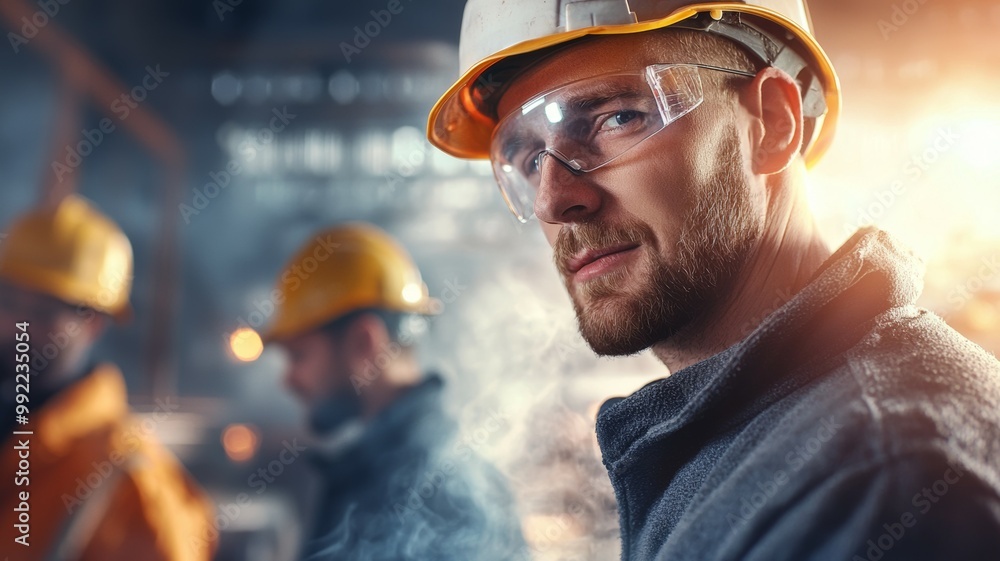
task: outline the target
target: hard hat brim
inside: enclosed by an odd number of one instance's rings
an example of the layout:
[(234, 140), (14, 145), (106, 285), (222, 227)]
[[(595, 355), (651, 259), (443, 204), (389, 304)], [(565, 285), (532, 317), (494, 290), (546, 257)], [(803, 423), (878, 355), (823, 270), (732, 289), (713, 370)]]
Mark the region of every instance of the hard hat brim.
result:
[(427, 297), (421, 302), (411, 307), (402, 308), (386, 307), (382, 302), (373, 302), (369, 305), (357, 305), (328, 316), (319, 317), (307, 323), (294, 324), (290, 322), (283, 322), (279, 324), (275, 324), (260, 335), (264, 345), (285, 341), (320, 328), (347, 313), (364, 309), (384, 309), (388, 311), (426, 316), (433, 316), (438, 315), (443, 311), (444, 305), (441, 300), (433, 297)]
[(828, 112), (817, 122), (817, 131), (811, 143), (803, 152), (806, 165), (811, 166), (818, 162), (832, 142), (841, 109), (841, 100), (839, 80), (830, 59), (810, 33), (795, 22), (774, 10), (743, 3), (703, 3), (682, 8), (661, 19), (629, 24), (590, 27), (559, 33), (522, 42), (491, 55), (472, 66), (448, 89), (433, 107), (428, 117), (427, 136), (432, 145), (453, 156), (465, 159), (488, 159), (490, 144), (496, 120), (478, 110), (472, 100), (469, 89), (475, 84), (497, 63), (511, 57), (531, 53), (591, 35), (617, 35), (637, 33), (666, 28), (699, 13), (717, 10), (736, 12), (757, 17), (778, 25), (794, 35), (812, 58), (819, 78), (824, 87)]
[(127, 299), (105, 305), (98, 302), (86, 299), (83, 295), (86, 291), (77, 287), (72, 280), (45, 272), (41, 272), (30, 267), (8, 264), (6, 269), (0, 275), (0, 281), (8, 283), (21, 289), (45, 295), (58, 300), (70, 306), (78, 306), (96, 311), (109, 317), (119, 324), (125, 324), (130, 323), (134, 316), (134, 311), (130, 303)]

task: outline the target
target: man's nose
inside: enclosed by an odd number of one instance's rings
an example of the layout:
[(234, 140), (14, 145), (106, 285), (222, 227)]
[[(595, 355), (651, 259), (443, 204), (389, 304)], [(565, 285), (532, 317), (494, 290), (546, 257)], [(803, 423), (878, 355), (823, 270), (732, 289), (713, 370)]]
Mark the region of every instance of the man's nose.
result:
[(601, 207), (601, 190), (592, 183), (591, 178), (588, 174), (575, 170), (572, 164), (565, 162), (557, 156), (543, 151), (539, 156), (539, 174), (540, 180), (536, 195), (534, 210), (536, 217), (545, 222), (555, 224), (567, 223), (582, 220), (590, 216)]

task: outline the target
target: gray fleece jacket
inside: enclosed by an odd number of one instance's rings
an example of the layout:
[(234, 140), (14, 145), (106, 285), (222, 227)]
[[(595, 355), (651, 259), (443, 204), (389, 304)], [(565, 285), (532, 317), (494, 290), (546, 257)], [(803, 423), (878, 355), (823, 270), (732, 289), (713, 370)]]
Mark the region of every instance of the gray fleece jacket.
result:
[(606, 402), (597, 420), (598, 437), (619, 504), (624, 560), (744, 560), (777, 561), (1000, 560), (1000, 361), (950, 328), (937, 316), (913, 305), (922, 287), (921, 263), (885, 232), (870, 229), (859, 232), (825, 263), (809, 285), (761, 323), (746, 339), (720, 354), (649, 385), (629, 397)]

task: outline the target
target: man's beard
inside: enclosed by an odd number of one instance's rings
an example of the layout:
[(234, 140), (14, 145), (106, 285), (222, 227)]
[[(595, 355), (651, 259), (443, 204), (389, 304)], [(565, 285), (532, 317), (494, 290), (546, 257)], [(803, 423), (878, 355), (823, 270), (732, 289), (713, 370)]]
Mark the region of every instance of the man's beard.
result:
[[(668, 262), (657, 251), (654, 234), (648, 225), (634, 220), (612, 225), (584, 223), (561, 229), (555, 245), (555, 261), (565, 280), (569, 278), (566, 261), (584, 248), (601, 248), (624, 243), (638, 243), (648, 258), (648, 265), (626, 266), (577, 286), (576, 294), (567, 280), (582, 336), (598, 355), (617, 356), (635, 354), (675, 335), (724, 303), (733, 282), (762, 234), (763, 222), (755, 213), (749, 186), (741, 170), (736, 132), (721, 144), (717, 160), (722, 167), (698, 193), (693, 210), (685, 220), (672, 260)], [(630, 280), (635, 288), (625, 285)]]
[(361, 416), (362, 406), (360, 398), (350, 385), (337, 391), (309, 408), (307, 421), (310, 429), (317, 435), (324, 435), (332, 432), (352, 420)]

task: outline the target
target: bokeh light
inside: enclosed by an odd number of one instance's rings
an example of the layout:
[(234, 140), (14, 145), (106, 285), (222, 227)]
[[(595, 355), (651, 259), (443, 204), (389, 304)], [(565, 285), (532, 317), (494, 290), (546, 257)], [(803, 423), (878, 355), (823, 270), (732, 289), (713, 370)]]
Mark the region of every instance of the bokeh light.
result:
[(229, 341), (230, 349), (233, 355), (239, 360), (245, 362), (251, 362), (257, 359), (261, 354), (263, 350), (263, 343), (259, 334), (251, 328), (247, 327), (241, 327), (233, 332), (230, 336)]
[(243, 424), (230, 424), (223, 430), (221, 440), (226, 454), (229, 459), (235, 462), (244, 462), (249, 460), (254, 457), (258, 449), (259, 443), (259, 438), (255, 429), (249, 425)]

